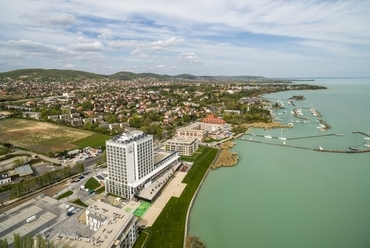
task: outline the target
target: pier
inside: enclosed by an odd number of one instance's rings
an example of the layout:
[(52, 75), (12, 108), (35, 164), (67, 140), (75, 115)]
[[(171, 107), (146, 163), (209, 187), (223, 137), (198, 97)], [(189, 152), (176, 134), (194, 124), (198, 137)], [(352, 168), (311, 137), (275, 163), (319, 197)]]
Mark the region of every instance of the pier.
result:
[[(313, 148), (294, 145), (284, 144), (281, 143), (277, 144), (262, 140), (245, 139), (238, 136), (237, 140), (241, 140), (242, 141), (258, 143), (286, 147), (302, 149), (316, 151), (320, 152), (337, 153), (344, 153), (348, 154), (361, 153), (365, 153), (370, 152), (370, 149), (360, 150), (329, 150), (325, 149), (321, 150), (318, 148)], [(303, 139), (332, 136), (338, 136), (338, 134), (324, 134), (322, 135), (318, 135), (299, 137), (291, 138), (287, 138), (286, 141), (292, 140)], [(264, 138), (264, 135), (244, 134), (245, 135), (253, 137), (259, 137)], [(356, 131), (351, 133), (357, 134), (356, 133), (364, 135), (368, 137), (370, 137), (368, 134), (361, 132)], [(272, 139), (279, 139), (279, 137), (272, 137)]]
[[(306, 136), (290, 138), (286, 138), (286, 140), (291, 140), (304, 139), (313, 138), (329, 136), (338, 136), (338, 134), (321, 134), (323, 135), (318, 135)], [(260, 137), (264, 138), (264, 135), (247, 134), (243, 134), (245, 135), (255, 137)], [(245, 139), (241, 139), (240, 136), (236, 139), (240, 140), (244, 140)], [(272, 139), (279, 139), (279, 137), (272, 137)]]
[(351, 133), (356, 134), (360, 134), (367, 137), (370, 137), (370, 135), (360, 131), (355, 131)]

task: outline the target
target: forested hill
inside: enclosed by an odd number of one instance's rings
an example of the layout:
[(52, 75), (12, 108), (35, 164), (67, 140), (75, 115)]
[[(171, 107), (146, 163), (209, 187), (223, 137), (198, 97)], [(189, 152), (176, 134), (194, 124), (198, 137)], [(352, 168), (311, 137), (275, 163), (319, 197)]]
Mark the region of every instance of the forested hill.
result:
[(0, 73), (0, 79), (4, 79), (9, 78), (16, 80), (32, 81), (37, 82), (55, 82), (78, 81), (82, 81), (88, 79), (109, 79), (130, 80), (140, 78), (155, 78), (165, 80), (165, 79), (172, 80), (170, 79), (197, 80), (215, 81), (231, 79), (229, 80), (238, 80), (263, 79), (263, 77), (253, 76), (230, 76), (232, 77), (224, 76), (196, 76), (189, 74), (182, 74), (173, 76), (167, 75), (163, 75), (152, 73), (144, 73), (122, 72), (118, 72), (111, 75), (104, 75), (87, 72), (83, 71), (71, 70), (45, 69), (21, 69), (12, 71)]

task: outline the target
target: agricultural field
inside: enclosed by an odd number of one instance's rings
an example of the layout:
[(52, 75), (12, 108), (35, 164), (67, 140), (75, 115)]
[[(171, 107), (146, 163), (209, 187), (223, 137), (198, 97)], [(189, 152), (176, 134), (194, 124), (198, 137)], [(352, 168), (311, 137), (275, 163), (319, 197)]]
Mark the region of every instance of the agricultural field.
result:
[(0, 120), (0, 143), (10, 143), (19, 147), (42, 154), (47, 154), (50, 152), (58, 152), (66, 150), (70, 150), (78, 148), (82, 148), (88, 146), (95, 148), (105, 144), (105, 140), (109, 140), (110, 136), (79, 129), (63, 126), (61, 126), (45, 122), (41, 122), (30, 120), (8, 118), (6, 119)]

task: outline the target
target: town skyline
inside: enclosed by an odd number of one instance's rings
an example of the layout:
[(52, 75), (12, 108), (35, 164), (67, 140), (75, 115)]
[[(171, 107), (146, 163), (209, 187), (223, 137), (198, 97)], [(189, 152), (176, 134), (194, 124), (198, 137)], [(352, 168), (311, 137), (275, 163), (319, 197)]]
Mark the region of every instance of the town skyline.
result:
[(112, 1), (92, 1), (86, 2), (78, 0), (49, 2), (44, 0), (30, 1), (21, 0), (15, 3), (9, 2), (3, 4), (0, 13), (1, 27), (3, 31), (0, 35), (0, 72), (26, 68), (61, 69), (72, 69), (107, 75), (121, 71), (175, 75), (186, 73), (194, 75), (224, 76), (254, 75), (272, 78), (295, 77), (370, 77), (367, 66), (370, 59), (369, 43), (370, 37), (369, 18), (370, 4), (366, 1), (357, 1), (355, 5), (352, 1), (264, 1), (240, 3), (236, 1), (223, 1), (201, 2), (189, 1), (185, 3), (158, 1), (154, 3), (150, 1), (123, 3)]

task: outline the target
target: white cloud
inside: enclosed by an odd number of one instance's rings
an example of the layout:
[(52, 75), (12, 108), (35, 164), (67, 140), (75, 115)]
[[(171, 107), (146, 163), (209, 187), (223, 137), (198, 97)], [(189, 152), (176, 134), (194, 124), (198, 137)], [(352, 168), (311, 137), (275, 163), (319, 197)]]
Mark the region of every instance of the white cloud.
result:
[(75, 66), (72, 64), (65, 64), (64, 67), (67, 68), (73, 68)]
[[(370, 1), (364, 0), (353, 1), (347, 0), (333, 1), (311, 0), (270, 0), (248, 1), (233, 0), (175, 1), (159, 0), (154, 2), (150, 0), (132, 1), (129, 4), (112, 0), (86, 2), (81, 0), (55, 1), (38, 0), (32, 1), (9, 1), (2, 5), (0, 19), (2, 30), (0, 37), (0, 54), (22, 54), (16, 58), (6, 57), (13, 66), (22, 58), (33, 67), (33, 61), (41, 58), (47, 60), (47, 66), (63, 66), (75, 60), (79, 61), (74, 68), (97, 68), (104, 71), (103, 65), (115, 65), (112, 69), (159, 70), (156, 65), (172, 64), (164, 68), (168, 74), (173, 68), (178, 72), (197, 74), (258, 74), (264, 76), (293, 73), (300, 74), (306, 72), (314, 76), (315, 71), (323, 73), (320, 67), (324, 65), (331, 74), (336, 71), (342, 75), (346, 73), (357, 76), (370, 76), (369, 71), (364, 65), (369, 64), (370, 28)], [(7, 67), (0, 66), (0, 71)]]
[(113, 36), (113, 31), (107, 28), (103, 28), (101, 31), (101, 34), (97, 36), (100, 38), (107, 39), (111, 39)]
[(28, 40), (21, 40), (17, 41), (13, 40), (10, 40), (6, 42), (0, 40), (0, 46), (10, 49), (18, 50), (26, 52), (40, 52), (57, 51), (58, 47), (51, 45), (41, 43)]
[(113, 41), (108, 44), (111, 47), (117, 49), (126, 48), (130, 48), (139, 46), (143, 46), (144, 44), (145, 43), (134, 40), (116, 40), (118, 41)]
[(104, 45), (100, 42), (96, 41), (95, 42), (89, 43), (82, 43), (72, 44), (68, 47), (72, 50), (79, 51), (102, 51), (104, 49)]
[(133, 57), (137, 58), (146, 59), (150, 57), (149, 55), (142, 50), (140, 49), (136, 49), (132, 51), (131, 50), (130, 55)]
[(174, 37), (172, 37), (166, 40), (161, 40), (155, 41), (150, 43), (151, 48), (154, 49), (164, 49), (178, 45), (184, 42), (184, 40), (182, 39), (178, 39)]
[(155, 67), (160, 68), (164, 68), (166, 66), (164, 65), (158, 65)]
[(41, 11), (40, 11), (36, 13), (26, 13), (19, 16), (19, 17), (22, 21), (24, 25), (27, 25), (39, 27), (43, 27), (48, 26), (46, 27), (55, 26), (68, 26), (72, 25), (75, 21), (75, 17), (73, 15), (66, 13), (45, 13)]
[(185, 40), (172, 37), (166, 40), (159, 40), (151, 42), (149, 42), (145, 40), (121, 40), (113, 41), (109, 43), (109, 46), (116, 49), (126, 48), (141, 47), (141, 48), (159, 50), (166, 49), (177, 46), (178, 45), (184, 42), (184, 41)]
[(199, 61), (199, 56), (193, 52), (185, 52), (180, 54), (179, 53), (178, 58), (179, 60), (189, 63), (198, 63)]
[(89, 40), (82, 36), (80, 36), (76, 39), (80, 42), (85, 42), (85, 43), (89, 41)]

